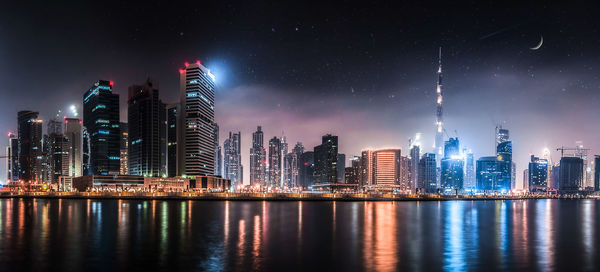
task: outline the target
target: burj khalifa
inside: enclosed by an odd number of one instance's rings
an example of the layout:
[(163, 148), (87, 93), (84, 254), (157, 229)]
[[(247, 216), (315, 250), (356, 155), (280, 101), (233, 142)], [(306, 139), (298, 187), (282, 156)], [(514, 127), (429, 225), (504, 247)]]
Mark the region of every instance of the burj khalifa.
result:
[(437, 96), (436, 113), (436, 130), (434, 146), (434, 151), (437, 155), (440, 159), (443, 154), (443, 144), (444, 146), (443, 137), (443, 113), (442, 102), (443, 98), (442, 79), (442, 75), (441, 52), (441, 46), (439, 49), (439, 67), (437, 72), (438, 78), (436, 89)]

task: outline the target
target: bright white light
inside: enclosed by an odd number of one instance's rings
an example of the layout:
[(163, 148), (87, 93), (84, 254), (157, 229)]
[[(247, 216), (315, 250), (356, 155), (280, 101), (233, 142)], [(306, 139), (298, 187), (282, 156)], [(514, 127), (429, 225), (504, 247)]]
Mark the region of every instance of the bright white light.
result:
[(69, 108), (74, 117), (77, 117), (78, 116), (77, 107), (75, 105), (71, 105)]

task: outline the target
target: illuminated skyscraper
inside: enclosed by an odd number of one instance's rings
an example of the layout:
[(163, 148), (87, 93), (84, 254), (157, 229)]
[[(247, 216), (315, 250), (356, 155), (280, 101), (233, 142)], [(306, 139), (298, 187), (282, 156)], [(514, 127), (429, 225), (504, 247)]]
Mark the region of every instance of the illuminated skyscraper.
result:
[(418, 166), (419, 174), (419, 181), (418, 188), (420, 193), (437, 193), (437, 176), (436, 157), (436, 153), (424, 153), (419, 162), (419, 168)]
[[(167, 126), (167, 133), (166, 137), (167, 139), (167, 153), (166, 157), (167, 161), (167, 177), (175, 177), (177, 174), (177, 137), (178, 125), (177, 121), (178, 115), (181, 110), (179, 102), (174, 104), (171, 104), (166, 107), (167, 117), (166, 116)], [(221, 176), (222, 172), (218, 175)]]
[(523, 185), (528, 187), (530, 192), (543, 192), (547, 191), (548, 187), (548, 175), (547, 177), (548, 171), (548, 161), (531, 155), (531, 160), (528, 166), (528, 179), (527, 177), (528, 185)]
[(112, 92), (113, 83), (105, 80), (99, 80), (83, 95), (83, 124), (86, 128), (89, 136), (89, 142), (90, 146), (89, 155), (90, 173), (96, 175), (112, 175), (120, 173), (120, 129), (119, 116), (120, 112), (119, 105), (119, 95)]
[(68, 138), (69, 148), (69, 168), (68, 175), (74, 177), (83, 175), (82, 140), (82, 120), (75, 118), (64, 118), (65, 130), (64, 135)]
[(322, 136), (322, 144), (317, 146), (314, 148), (315, 162), (315, 183), (322, 184), (331, 184), (336, 183), (337, 179), (338, 169), (337, 171), (338, 149), (338, 137), (329, 134)]
[(129, 143), (129, 134), (128, 123), (122, 122), (120, 124), (120, 174), (123, 175), (129, 175), (129, 165), (128, 163), (129, 159), (128, 155)]
[(19, 141), (17, 136), (13, 133), (8, 133), (9, 142), (6, 153), (7, 157), (7, 182), (15, 181), (19, 181)]
[(224, 142), (224, 170), (225, 178), (230, 179), (232, 186), (243, 184), (243, 167), (241, 163), (241, 132), (235, 133), (230, 132), (228, 138)]
[(443, 110), (442, 105), (443, 95), (442, 72), (442, 64), (441, 59), (442, 55), (441, 50), (441, 46), (439, 49), (439, 65), (437, 73), (438, 77), (436, 88), (437, 99), (436, 102), (436, 133), (434, 147), (434, 151), (438, 157), (442, 157), (443, 146), (444, 142), (443, 141)]
[(278, 137), (274, 137), (269, 140), (268, 163), (268, 185), (272, 187), (277, 187), (281, 186), (282, 166), (283, 161), (282, 154), (282, 144), (281, 139), (277, 138)]
[(264, 134), (261, 126), (258, 126), (256, 131), (252, 135), (252, 146), (250, 149), (250, 185), (255, 186), (253, 185), (266, 186), (266, 151), (264, 147)]
[(18, 111), (18, 135), (19, 147), (18, 151), (19, 161), (19, 179), (25, 182), (34, 183), (41, 182), (42, 172), (42, 120), (38, 118), (39, 112), (35, 111)]
[(165, 104), (160, 100), (159, 95), (158, 85), (148, 78), (143, 84), (130, 86), (128, 96), (128, 137), (129, 141), (128, 152), (128, 166), (130, 175), (155, 177), (162, 176), (166, 159), (165, 156), (166, 142), (165, 137), (166, 131), (165, 123), (166, 119), (165, 108)]
[(214, 175), (215, 150), (214, 145), (214, 126), (215, 120), (214, 116), (215, 108), (215, 78), (206, 67), (198, 61), (194, 63), (186, 63), (185, 68), (180, 70), (180, 95), (182, 112), (178, 124), (179, 128), (178, 139), (178, 175), (185, 174), (189, 176), (193, 176)]
[(214, 139), (215, 159), (214, 166), (215, 169), (214, 174), (216, 176), (222, 176), (222, 168), (223, 160), (221, 147), (219, 143), (219, 127), (217, 123), (215, 123), (214, 126), (214, 131), (213, 135)]
[(460, 153), (460, 149), (459, 142), (458, 138), (451, 138), (445, 142), (444, 150), (444, 156), (441, 162), (441, 176), (440, 183), (442, 190), (446, 193), (457, 193), (457, 190), (463, 190), (464, 174), (464, 160)]
[(593, 162), (594, 166), (594, 190), (595, 192), (600, 191), (600, 156), (596, 155)]
[(469, 151), (469, 152), (466, 153), (465, 162), (465, 178), (463, 187), (466, 189), (473, 189), (476, 187), (475, 172), (474, 157), (473, 153)]

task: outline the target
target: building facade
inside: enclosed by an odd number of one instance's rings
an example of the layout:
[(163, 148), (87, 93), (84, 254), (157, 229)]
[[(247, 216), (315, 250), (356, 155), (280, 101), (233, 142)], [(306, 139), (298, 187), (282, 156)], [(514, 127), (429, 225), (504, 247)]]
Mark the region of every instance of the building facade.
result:
[(528, 169), (527, 174), (528, 172), (527, 182), (528, 180), (527, 186), (530, 192), (546, 192), (548, 188), (548, 161), (535, 156), (531, 154), (531, 159), (528, 165)]
[(559, 180), (559, 192), (564, 193), (576, 193), (584, 188), (584, 178), (583, 174), (584, 170), (584, 163), (582, 158), (576, 157), (562, 157), (560, 161)]
[(269, 140), (268, 163), (268, 185), (271, 187), (281, 187), (283, 157), (282, 159), (282, 143), (280, 138), (274, 137)]
[(119, 95), (113, 92), (113, 83), (109, 81), (99, 80), (83, 95), (83, 124), (86, 128), (89, 136), (89, 143), (90, 147), (89, 154), (89, 170), (91, 174), (98, 175), (115, 175), (120, 173), (120, 148)]
[(224, 166), (225, 178), (231, 180), (232, 186), (236, 186), (243, 183), (243, 167), (241, 163), (241, 132), (235, 133), (230, 132), (228, 139), (225, 140), (224, 145)]
[(257, 126), (257, 130), (252, 134), (252, 146), (250, 149), (250, 186), (266, 186), (266, 151), (264, 147), (264, 134), (261, 126)]
[(419, 162), (419, 176), (418, 193), (436, 193), (438, 188), (437, 183), (437, 176), (436, 157), (436, 153), (424, 153)]
[(35, 111), (18, 111), (18, 137), (19, 177), (20, 180), (28, 183), (35, 183), (42, 182), (42, 157), (43, 153), (42, 146), (42, 120), (38, 118), (39, 112)]
[(64, 118), (65, 127), (64, 134), (67, 139), (68, 137), (69, 147), (69, 161), (70, 167), (69, 171), (67, 175), (72, 177), (79, 176), (83, 175), (83, 151), (82, 146), (83, 142), (82, 133), (82, 120), (75, 118)]
[(338, 137), (330, 134), (322, 136), (322, 144), (317, 146), (314, 148), (315, 164), (315, 183), (319, 184), (329, 184), (336, 183), (338, 179), (337, 178), (338, 171), (337, 167), (338, 155)]

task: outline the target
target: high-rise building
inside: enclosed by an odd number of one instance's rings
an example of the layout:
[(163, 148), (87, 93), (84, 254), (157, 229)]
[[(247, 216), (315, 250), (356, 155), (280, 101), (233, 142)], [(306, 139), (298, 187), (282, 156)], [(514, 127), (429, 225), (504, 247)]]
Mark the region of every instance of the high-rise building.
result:
[(213, 132), (214, 142), (215, 155), (214, 168), (215, 169), (214, 174), (216, 176), (222, 176), (222, 162), (223, 160), (221, 147), (219, 143), (219, 127), (217, 123), (215, 123)]
[(301, 156), (304, 151), (304, 147), (301, 142), (297, 142), (292, 151), (286, 155), (285, 161), (287, 165), (286, 166), (287, 171), (286, 172), (288, 176), (285, 180), (287, 181), (286, 185), (290, 188), (298, 186), (299, 182), (298, 181), (299, 168), (298, 164)]
[(345, 154), (338, 153), (337, 160), (337, 165), (336, 163), (337, 171), (337, 183), (345, 183), (344, 177), (344, 173), (346, 166), (345, 161), (346, 163), (346, 158)]
[(166, 135), (166, 123), (165, 104), (160, 100), (159, 95), (158, 85), (148, 78), (143, 84), (130, 86), (128, 94), (128, 134), (130, 143), (128, 147), (128, 166), (130, 175), (155, 177), (162, 176), (165, 163)]
[(315, 183), (322, 184), (331, 184), (336, 183), (337, 179), (338, 169), (337, 171), (338, 149), (338, 137), (330, 134), (322, 136), (322, 144), (317, 146), (314, 148), (315, 164)]
[(123, 175), (129, 175), (129, 163), (128, 165), (129, 160), (128, 153), (129, 153), (128, 148), (129, 150), (129, 134), (128, 123), (122, 122), (120, 122), (120, 174)]
[(281, 182), (283, 157), (282, 159), (282, 144), (281, 139), (277, 138), (278, 137), (274, 137), (269, 140), (268, 163), (269, 170), (268, 171), (268, 185), (272, 187), (278, 187), (282, 186)]
[(89, 175), (93, 175), (92, 170), (90, 158), (91, 147), (90, 140), (90, 136), (88, 131), (86, 127), (84, 125), (82, 128), (82, 165), (83, 175), (85, 176)]
[(356, 156), (354, 156), (354, 157), (350, 159), (350, 167), (346, 167), (345, 170), (345, 183), (348, 184), (359, 184), (360, 180), (360, 157)]
[(112, 175), (120, 173), (120, 150), (119, 95), (114, 93), (112, 89), (113, 83), (109, 81), (99, 80), (83, 95), (83, 124), (86, 128), (89, 136), (89, 143), (90, 147), (89, 154), (89, 169), (91, 174), (100, 175)]
[(411, 186), (410, 190), (414, 192), (415, 190), (418, 186), (418, 177), (419, 169), (418, 171), (420, 156), (420, 146), (415, 144), (411, 146), (410, 153), (410, 165), (411, 169), (410, 173), (411, 177)]
[(287, 140), (286, 136), (282, 136), (281, 139), (281, 156), (282, 160), (281, 169), (281, 180), (280, 184), (283, 186), (287, 186), (290, 182), (290, 180), (288, 179), (290, 175), (289, 170), (287, 167), (289, 163), (287, 162), (288, 146)]
[(52, 134), (54, 138), (47, 134), (42, 135), (42, 140), (41, 171), (41, 182), (48, 183), (52, 181), (53, 170), (52, 153), (52, 147), (55, 137), (61, 136), (63, 135)]
[(308, 152), (304, 152), (300, 155), (298, 171), (298, 180), (299, 186), (306, 187), (312, 186), (314, 183), (314, 152), (310, 151), (306, 151)]
[(583, 159), (579, 157), (562, 157), (560, 161), (559, 180), (559, 191), (562, 193), (576, 193), (583, 189), (584, 187), (583, 179), (584, 165)]
[(560, 174), (560, 165), (553, 165), (550, 174), (550, 184), (549, 188), (553, 190), (559, 190), (560, 188), (559, 184)]
[(596, 155), (594, 158), (594, 190), (595, 192), (600, 191), (600, 156)]
[(382, 149), (373, 151), (373, 185), (399, 185), (400, 181), (400, 165), (401, 149)]
[(477, 189), (481, 191), (500, 193), (508, 193), (510, 190), (511, 175), (506, 173), (506, 162), (501, 160), (500, 156), (490, 156), (486, 157), (481, 157), (476, 164), (476, 175)]
[(374, 184), (373, 175), (374, 177), (373, 168), (373, 150), (363, 150), (361, 153), (360, 161), (360, 165), (359, 182), (360, 186), (365, 186), (372, 185)]
[(264, 134), (261, 126), (257, 126), (257, 130), (252, 134), (252, 146), (250, 149), (250, 185), (255, 186), (266, 186), (266, 151), (264, 147)]
[(438, 157), (442, 157), (443, 146), (444, 142), (443, 141), (443, 107), (442, 109), (443, 91), (442, 77), (441, 46), (439, 49), (439, 65), (437, 73), (438, 79), (436, 87), (437, 100), (436, 101), (436, 130), (434, 148), (434, 153), (436, 153)]
[(225, 140), (224, 145), (224, 166), (225, 178), (231, 180), (232, 187), (234, 187), (243, 184), (243, 167), (241, 163), (241, 132), (235, 133), (230, 132), (228, 139)]
[(502, 143), (503, 143), (509, 140), (509, 130), (507, 129), (502, 128), (501, 124), (495, 127), (495, 148)]
[(7, 182), (15, 182), (19, 180), (19, 140), (17, 136), (12, 133), (8, 134), (9, 141), (6, 154), (7, 156), (7, 167), (6, 165), (7, 173)]
[(51, 142), (50, 165), (50, 178), (52, 184), (58, 184), (59, 178), (61, 176), (68, 176), (70, 169), (70, 154), (69, 156), (70, 146), (69, 139), (61, 134), (54, 134), (54, 133), (50, 136)]
[[(173, 177), (177, 176), (178, 171), (177, 150), (177, 138), (178, 124), (177, 120), (181, 110), (179, 102), (174, 104), (170, 104), (166, 107), (166, 111), (167, 133), (166, 137), (167, 139), (167, 156), (166, 154), (167, 165), (166, 169), (168, 177)], [(222, 172), (218, 175), (221, 176)]]
[(444, 149), (444, 156), (441, 161), (441, 174), (440, 181), (441, 189), (446, 193), (457, 193), (458, 191), (463, 189), (464, 175), (464, 160), (460, 153), (460, 146), (458, 138), (451, 138), (445, 142)]
[(472, 152), (468, 152), (466, 153), (465, 166), (465, 178), (463, 187), (466, 189), (472, 189), (476, 188), (475, 167), (474, 160), (474, 156)]
[(419, 174), (418, 186), (419, 192), (424, 193), (437, 193), (437, 176), (436, 157), (436, 153), (424, 153), (419, 162)]
[(411, 167), (411, 160), (409, 157), (405, 156), (400, 156), (399, 165), (399, 182), (400, 190), (404, 192), (411, 192), (414, 185), (412, 184)]
[(64, 118), (65, 127), (64, 135), (68, 139), (69, 147), (68, 153), (69, 166), (69, 170), (67, 175), (73, 177), (82, 176), (83, 172), (82, 135), (82, 120), (75, 118)]
[(54, 134), (55, 135), (62, 135), (63, 133), (62, 123), (58, 120), (54, 119), (52, 119), (48, 121), (47, 128), (47, 134), (50, 136)]
[(182, 114), (179, 116), (178, 151), (178, 160), (180, 167), (178, 175), (186, 174), (188, 176), (201, 176), (214, 175), (214, 163), (215, 159), (214, 148), (214, 126), (215, 120), (214, 116), (215, 108), (215, 78), (206, 67), (198, 61), (194, 63), (186, 63), (185, 68), (180, 70), (180, 93)]
[(547, 175), (548, 161), (535, 156), (531, 154), (531, 159), (529, 163), (527, 171), (528, 175), (527, 179), (528, 183), (525, 185), (525, 180), (523, 185), (527, 186), (530, 192), (546, 192), (548, 188), (548, 177)]
[(19, 164), (19, 179), (24, 182), (35, 183), (42, 181), (42, 120), (38, 118), (39, 112), (35, 111), (18, 111), (18, 138), (19, 146), (18, 150)]

